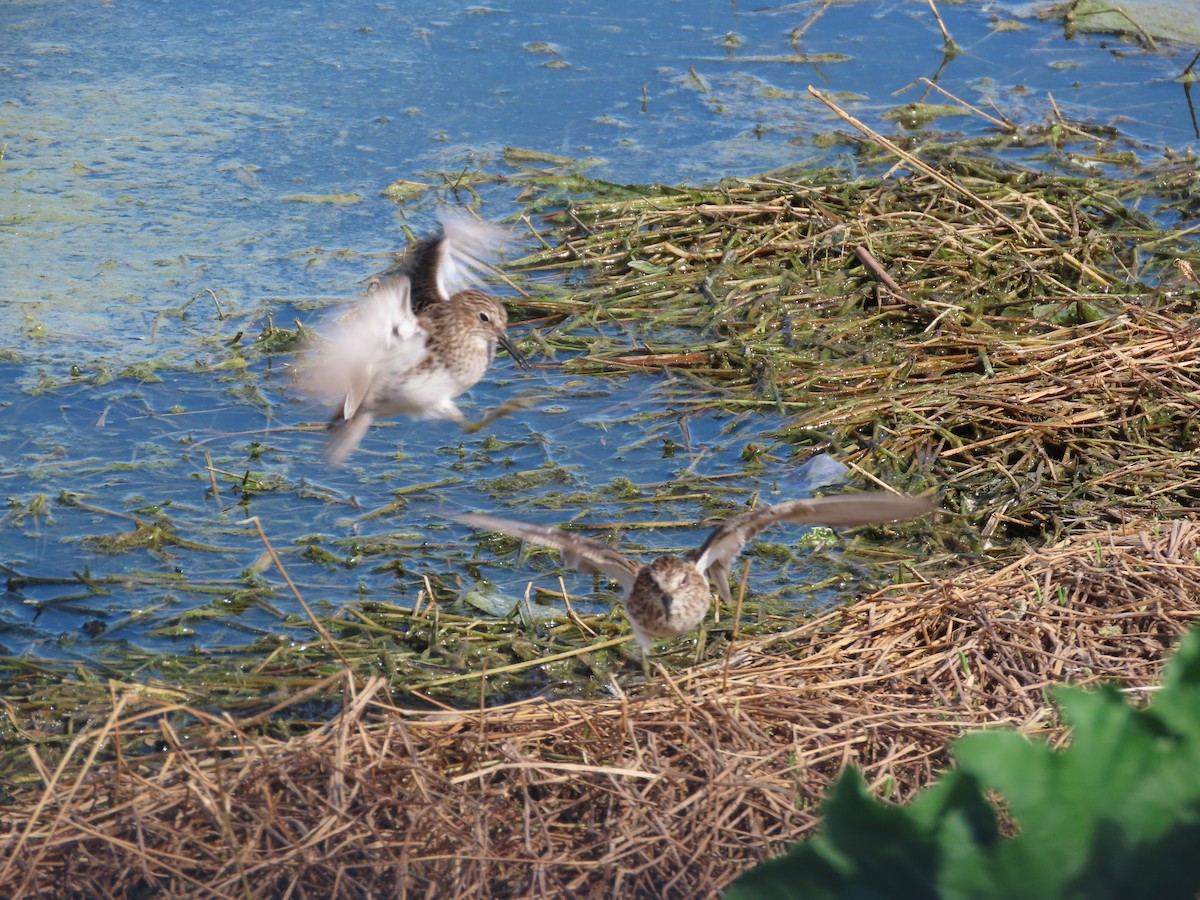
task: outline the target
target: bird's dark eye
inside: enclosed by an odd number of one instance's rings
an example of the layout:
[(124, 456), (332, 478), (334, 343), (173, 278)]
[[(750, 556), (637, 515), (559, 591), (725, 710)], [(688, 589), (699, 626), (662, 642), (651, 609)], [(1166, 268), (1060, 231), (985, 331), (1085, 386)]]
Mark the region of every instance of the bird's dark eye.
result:
[(486, 312), (480, 310), (479, 314), (479, 319), (483, 322), (490, 322), (490, 318)]

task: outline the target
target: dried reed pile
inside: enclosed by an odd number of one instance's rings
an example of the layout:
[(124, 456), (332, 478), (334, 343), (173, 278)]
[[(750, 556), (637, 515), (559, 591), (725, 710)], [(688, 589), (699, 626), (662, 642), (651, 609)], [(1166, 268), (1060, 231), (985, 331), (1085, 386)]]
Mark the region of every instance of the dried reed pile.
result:
[[(780, 176), (711, 189), (581, 203), (567, 212), (567, 240), (523, 262), (529, 269), (581, 269), (589, 274), (564, 309), (560, 333), (574, 334), (609, 321), (636, 328), (642, 346), (630, 353), (627, 339), (588, 341), (589, 354), (571, 364), (585, 371), (657, 367), (688, 371), (715, 388), (713, 406), (784, 411), (791, 419), (784, 436), (808, 452), (823, 448), (898, 487), (937, 485), (976, 525), (984, 547), (994, 537), (1056, 539), (1076, 529), (1130, 517), (1179, 514), (1200, 504), (1200, 460), (1196, 416), (1200, 409), (1200, 334), (1197, 323), (1199, 248), (1184, 235), (1156, 230), (1147, 217), (1122, 209), (1117, 195), (1142, 184), (1140, 177), (1124, 185), (1044, 175), (947, 155), (944, 168), (903, 177), (824, 186)], [(1195, 176), (1169, 168), (1160, 175), (1167, 192), (1186, 190), (1193, 215), (1200, 207)]]

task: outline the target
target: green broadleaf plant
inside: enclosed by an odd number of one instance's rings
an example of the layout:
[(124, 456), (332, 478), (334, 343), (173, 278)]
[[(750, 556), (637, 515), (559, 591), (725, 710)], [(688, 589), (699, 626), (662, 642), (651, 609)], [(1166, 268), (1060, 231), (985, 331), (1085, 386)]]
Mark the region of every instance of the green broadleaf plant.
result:
[[(882, 804), (871, 795), (856, 770), (846, 771), (826, 797), (822, 830), (781, 858), (766, 862), (741, 876), (726, 894), (729, 900), (796, 898), (1024, 898), (1196, 898), (1200, 881), (1200, 627), (1186, 637), (1165, 670), (1162, 688), (1148, 709), (1133, 709), (1119, 691), (1108, 686), (1092, 691), (1062, 687), (1054, 693), (1064, 718), (1073, 728), (1071, 746), (1059, 752), (1010, 730), (985, 731), (964, 737), (954, 749), (957, 766), (903, 807)], [(996, 810), (986, 797), (987, 790), (998, 794), (1018, 833), (1012, 838), (1002, 838)]]

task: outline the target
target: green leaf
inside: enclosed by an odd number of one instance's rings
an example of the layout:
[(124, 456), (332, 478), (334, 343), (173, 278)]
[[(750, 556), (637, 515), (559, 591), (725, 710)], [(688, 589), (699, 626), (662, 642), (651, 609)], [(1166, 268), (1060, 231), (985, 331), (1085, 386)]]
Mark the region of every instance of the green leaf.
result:
[(647, 275), (664, 275), (668, 273), (669, 269), (659, 265), (643, 260), (635, 258), (630, 260), (628, 264), (630, 268)]
[[(826, 797), (822, 831), (780, 859), (767, 862), (740, 877), (727, 896), (744, 900), (772, 897), (836, 898), (929, 897), (981, 900), (1015, 897), (1078, 898), (1195, 898), (1200, 885), (1200, 733), (1200, 631), (1188, 635), (1164, 673), (1163, 686), (1149, 709), (1135, 709), (1111, 686), (1089, 691), (1062, 687), (1055, 694), (1066, 722), (1072, 726), (1072, 744), (1062, 752), (1010, 730), (985, 731), (965, 737), (954, 749), (958, 765), (904, 807), (887, 806), (872, 798), (856, 771), (848, 770)], [(1015, 837), (1002, 840), (988, 792), (996, 793), (1018, 830)]]

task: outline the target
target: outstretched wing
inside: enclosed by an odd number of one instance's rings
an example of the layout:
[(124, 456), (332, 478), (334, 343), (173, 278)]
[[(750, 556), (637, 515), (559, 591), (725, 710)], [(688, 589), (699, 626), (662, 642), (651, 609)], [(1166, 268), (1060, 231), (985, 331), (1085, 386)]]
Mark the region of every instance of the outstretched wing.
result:
[(734, 518), (715, 528), (700, 547), (690, 555), (700, 570), (712, 578), (726, 603), (730, 600), (728, 581), (732, 563), (745, 545), (767, 527), (782, 521), (831, 526), (855, 526), (914, 518), (933, 510), (933, 503), (929, 498), (880, 492), (838, 495), (793, 501), (763, 508)]
[(375, 376), (386, 360), (393, 368), (404, 370), (419, 363), (426, 353), (425, 332), (413, 311), (411, 285), (407, 277), (402, 276), (384, 283), (326, 329), (324, 338), (305, 359), (300, 368), (299, 382), (304, 391), (321, 402), (339, 404), (334, 418), (350, 419), (363, 401)]
[(439, 214), (442, 225), (442, 234), (436, 238), (420, 241), (411, 251), (408, 272), (413, 282), (414, 306), (418, 313), (431, 303), (446, 301), (459, 292), (480, 285), (482, 272), (496, 274), (496, 269), (487, 261), (496, 255), (507, 236), (503, 230), (494, 225), (477, 220), (464, 213), (446, 209)]
[(558, 528), (526, 523), (480, 514), (445, 514), (445, 517), (484, 530), (500, 532), (532, 543), (557, 549), (562, 552), (566, 565), (585, 574), (604, 574), (618, 582), (627, 593), (632, 587), (639, 566), (635, 563), (601, 542), (566, 532)]

